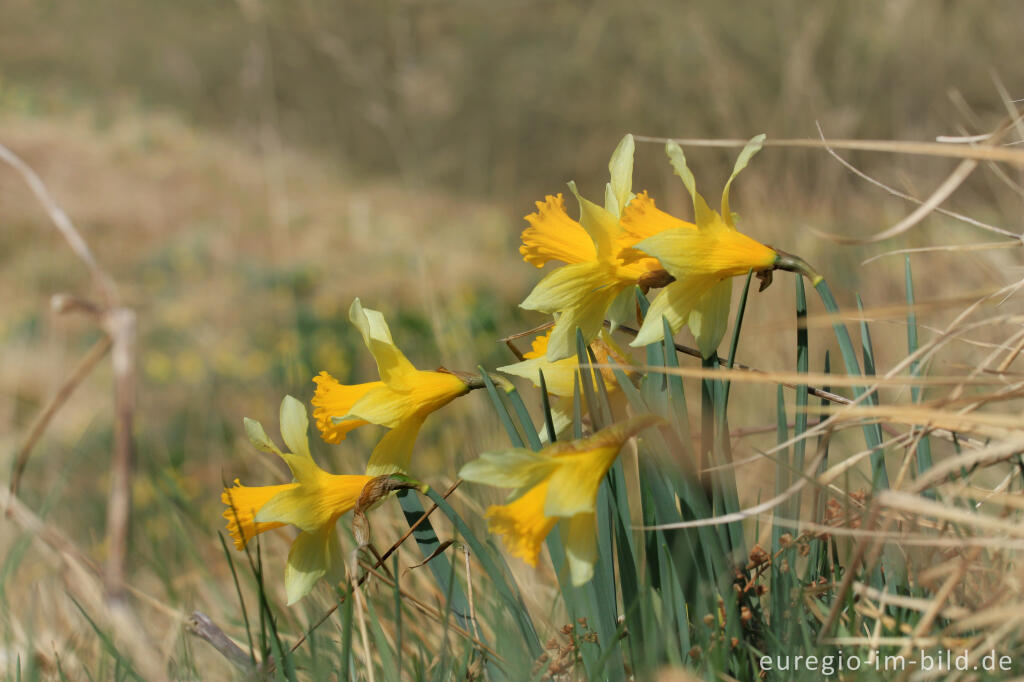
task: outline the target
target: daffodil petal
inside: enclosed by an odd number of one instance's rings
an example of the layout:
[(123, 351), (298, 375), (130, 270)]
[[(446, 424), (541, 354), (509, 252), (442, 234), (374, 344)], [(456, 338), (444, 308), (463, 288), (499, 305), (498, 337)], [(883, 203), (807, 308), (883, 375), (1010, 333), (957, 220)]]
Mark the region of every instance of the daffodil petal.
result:
[(634, 161), (635, 143), (632, 134), (627, 134), (621, 140), (614, 151), (609, 164), (610, 181), (609, 185), (614, 203), (614, 207), (606, 206), (607, 210), (615, 216), (620, 216), (630, 200)]
[(397, 391), (384, 384), (368, 392), (353, 405), (348, 413), (343, 416), (344, 420), (356, 419), (390, 428), (394, 428), (409, 415), (416, 411), (417, 406), (412, 391)]
[(488, 522), (488, 530), (493, 534), (500, 535), (509, 553), (522, 559), (531, 566), (536, 566), (543, 541), (557, 522), (557, 519), (545, 516), (543, 510), (548, 484), (542, 482), (515, 500), (505, 505), (489, 507), (485, 515)]
[(617, 294), (608, 308), (606, 316), (610, 324), (611, 331), (615, 331), (621, 325), (630, 323), (635, 319), (636, 311), (636, 296), (634, 286), (630, 286), (624, 288)]
[[(554, 402), (551, 407), (553, 427), (557, 438), (564, 434), (573, 425), (574, 421), (572, 398), (559, 396), (559, 399)], [(539, 435), (542, 443), (549, 443), (550, 441), (546, 427)]]
[(362, 307), (360, 300), (356, 297), (351, 306), (349, 312), (350, 321), (356, 326), (362, 336), (366, 346), (376, 361), (381, 380), (393, 388), (400, 390), (408, 388), (408, 379), (415, 372), (415, 368), (393, 342), (389, 328), (383, 316), (380, 312)]
[(285, 584), (287, 604), (292, 605), (308, 594), (320, 579), (329, 575), (334, 579), (341, 579), (344, 560), (341, 547), (336, 534), (333, 522), (317, 529), (313, 532), (301, 532), (291, 546), (285, 570)]
[(291, 524), (304, 531), (311, 532), (350, 510), (355, 506), (364, 487), (373, 475), (332, 475), (320, 470), (316, 484), (298, 485), (275, 496), (259, 509), (255, 516), (255, 521), (262, 523), (274, 522)]
[(621, 231), (617, 215), (582, 197), (578, 192), (574, 183), (570, 182), (569, 187), (577, 199), (581, 210), (580, 223), (590, 236), (595, 246), (596, 256), (599, 261), (608, 261), (614, 256), (612, 252), (614, 243)]
[(729, 202), (730, 191), (731, 185), (736, 176), (746, 167), (751, 159), (762, 149), (766, 136), (765, 134), (760, 134), (750, 139), (737, 158), (733, 170), (724, 187), (721, 202), (721, 214), (726, 222), (730, 227), (735, 228), (733, 217), (730, 207)]
[(573, 388), (578, 367), (576, 360), (572, 357), (550, 362), (544, 357), (527, 359), (518, 363), (496, 368), (501, 372), (530, 380), (535, 386), (539, 386), (539, 372), (543, 371), (546, 386), (549, 393), (554, 395), (569, 396), (573, 395)]
[(290, 469), (295, 480), (301, 484), (309, 484), (315, 481), (320, 470), (313, 460), (308, 446), (308, 418), (305, 406), (292, 396), (286, 396), (282, 402), (280, 409), (280, 426), (283, 439), (291, 451), (279, 453)]
[(729, 319), (732, 288), (732, 278), (727, 278), (710, 287), (698, 300), (689, 315), (688, 326), (695, 339), (703, 357), (708, 358), (715, 354), (726, 331)]
[(654, 201), (645, 191), (636, 196), (627, 206), (622, 217), (622, 225), (624, 230), (635, 243), (666, 230), (680, 227), (696, 230), (696, 225), (680, 219), (657, 208)]
[(708, 223), (713, 217), (713, 212), (696, 188), (695, 179), (687, 164), (684, 152), (676, 142), (671, 141), (666, 144), (666, 151), (675, 172), (682, 180), (692, 199), (695, 212), (695, 221), (698, 226), (702, 226)]
[(525, 309), (548, 313), (553, 313), (577, 305), (590, 294), (605, 287), (611, 279), (606, 264), (595, 261), (564, 266), (550, 272), (537, 284), (520, 306)]
[(594, 511), (599, 487), (604, 476), (611, 467), (624, 443), (631, 437), (642, 430), (660, 422), (659, 418), (649, 415), (643, 415), (618, 422), (599, 431), (586, 439), (555, 444), (548, 449), (556, 466), (548, 481), (548, 490), (544, 508), (544, 515), (567, 518), (581, 513)]
[(576, 329), (580, 329), (585, 343), (589, 344), (598, 334), (603, 326), (607, 310), (617, 294), (617, 289), (612, 286), (595, 292), (580, 304), (562, 312), (557, 319), (548, 342), (547, 359), (552, 362), (576, 355), (577, 345)]
[(778, 256), (774, 250), (725, 225), (716, 213), (712, 225), (702, 225), (699, 230), (679, 229), (666, 230), (640, 241), (634, 248), (657, 258), (668, 272), (678, 280), (694, 276), (711, 276), (718, 279), (746, 274), (750, 270), (758, 271), (772, 267)]
[(545, 515), (555, 517), (570, 517), (576, 514), (594, 511), (598, 491), (601, 481), (615, 459), (621, 446), (620, 444), (598, 448), (583, 452), (556, 456), (557, 467), (551, 475), (544, 510)]
[(630, 345), (634, 347), (641, 347), (662, 340), (664, 334), (663, 317), (668, 320), (670, 328), (674, 334), (687, 323), (691, 311), (701, 296), (713, 283), (704, 278), (691, 278), (671, 283), (659, 293), (651, 304), (637, 336)]
[(594, 513), (580, 513), (562, 522), (561, 527), (562, 531), (561, 535), (565, 545), (570, 572), (571, 581), (574, 586), (583, 585), (592, 579), (594, 571), (594, 566), (598, 558), (596, 517)]
[(525, 448), (517, 448), (506, 451), (482, 453), (479, 458), (465, 464), (459, 472), (459, 477), (471, 482), (506, 488), (520, 488), (531, 487), (547, 476), (556, 465), (552, 458)]
[(303, 404), (292, 396), (286, 395), (281, 404), (279, 415), (281, 432), (284, 441), (293, 454), (310, 455), (308, 440), (308, 418), (306, 409)]
[(405, 419), (383, 436), (374, 449), (367, 464), (366, 471), (369, 476), (379, 476), (399, 472), (407, 474), (414, 443), (426, 416), (414, 415)]
[(469, 389), (466, 383), (454, 374), (444, 372), (426, 371), (416, 371), (414, 375), (409, 377), (410, 389), (402, 391), (394, 390), (386, 384), (368, 392), (353, 405), (348, 414), (344, 415), (344, 419), (357, 419), (395, 429), (402, 423), (416, 415), (422, 420), (425, 415), (442, 407), (457, 397), (465, 394)]

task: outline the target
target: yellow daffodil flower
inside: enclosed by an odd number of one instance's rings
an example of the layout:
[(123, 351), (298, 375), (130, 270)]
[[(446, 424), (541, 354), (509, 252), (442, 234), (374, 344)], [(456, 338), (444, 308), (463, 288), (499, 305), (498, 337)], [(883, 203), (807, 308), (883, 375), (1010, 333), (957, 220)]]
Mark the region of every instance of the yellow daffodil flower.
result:
[(762, 147), (765, 136), (760, 135), (753, 138), (741, 152), (722, 193), (721, 213), (714, 211), (697, 191), (694, 178), (687, 166), (684, 153), (677, 144), (669, 141), (666, 151), (676, 172), (682, 179), (693, 200), (696, 226), (685, 223), (651, 206), (637, 206), (637, 210), (628, 210), (622, 220), (626, 232), (638, 238), (634, 248), (624, 254), (625, 260), (655, 257), (675, 280), (663, 289), (653, 301), (633, 346), (642, 346), (662, 339), (664, 334), (662, 317), (666, 318), (673, 333), (688, 324), (704, 357), (714, 355), (727, 328), (731, 297), (731, 278), (748, 272), (773, 269), (780, 257), (776, 251), (737, 231), (735, 226), (736, 216), (729, 208), (729, 192), (732, 181)]
[[(575, 355), (555, 361), (550, 361), (547, 356), (547, 350), (552, 331), (548, 332), (535, 338), (532, 342), (531, 350), (523, 353), (524, 360), (510, 365), (498, 367), (498, 371), (527, 379), (539, 387), (539, 371), (543, 371), (548, 393), (558, 396), (572, 397), (578, 371), (578, 359)], [(598, 364), (627, 364), (631, 362), (626, 352), (615, 343), (611, 336), (605, 329), (601, 329), (597, 339), (591, 346)], [(606, 390), (610, 392), (618, 389), (618, 383), (611, 368), (600, 368)]]
[(317, 581), (324, 577), (336, 583), (344, 578), (344, 558), (335, 530), (336, 520), (356, 505), (364, 488), (374, 477), (365, 475), (332, 475), (320, 469), (312, 459), (308, 442), (308, 420), (305, 408), (293, 397), (287, 396), (281, 404), (280, 417), (282, 437), (291, 452), (282, 452), (267, 436), (262, 426), (253, 420), (246, 420), (246, 429), (252, 443), (262, 450), (276, 454), (285, 461), (295, 479), (291, 483), (256, 487), (241, 485), (237, 479), (222, 492), (222, 500), (227, 507), (223, 514), (227, 521), (227, 527), (237, 549), (243, 549), (248, 541), (258, 534), (287, 525), (295, 526), (301, 531), (292, 544), (285, 571), (286, 602), (291, 605), (310, 592)]
[(317, 386), (313, 401), (316, 422), (324, 440), (331, 443), (339, 443), (353, 429), (368, 423), (381, 425), (391, 429), (375, 447), (367, 465), (367, 474), (380, 475), (407, 471), (415, 439), (427, 415), (469, 391), (470, 387), (466, 380), (445, 370), (433, 371), (418, 371), (395, 345), (386, 321), (380, 312), (362, 307), (357, 298), (351, 305), (349, 313), (350, 321), (359, 329), (365, 344), (376, 361), (381, 380), (355, 385), (342, 385), (325, 371), (313, 379)]
[(500, 453), (485, 453), (477, 460), (466, 464), (458, 475), (465, 480), (489, 485), (516, 489), (516, 498), (507, 504), (489, 507), (486, 513), (489, 531), (501, 536), (509, 552), (536, 567), (543, 540), (557, 523), (561, 523), (573, 585), (582, 585), (591, 579), (597, 554), (596, 501), (600, 484), (626, 441), (640, 431), (661, 421), (658, 417), (647, 415), (619, 422), (581, 440), (555, 443), (536, 452), (526, 449), (516, 449)]
[(607, 185), (604, 208), (582, 198), (573, 183), (569, 185), (580, 206), (581, 214), (578, 223), (567, 215), (562, 195), (547, 196), (543, 202), (537, 202), (537, 212), (525, 217), (530, 226), (523, 231), (520, 250), (526, 262), (541, 267), (552, 259), (566, 264), (552, 271), (540, 281), (521, 304), (523, 308), (556, 315), (556, 322), (548, 342), (547, 359), (553, 362), (576, 354), (576, 328), (580, 329), (587, 344), (596, 337), (606, 318), (615, 326), (627, 320), (634, 308), (633, 287), (651, 273), (662, 269), (656, 258), (633, 255), (627, 262), (621, 253), (642, 238), (623, 229), (620, 218), (635, 198), (631, 191), (634, 147), (633, 136), (627, 135), (618, 145), (609, 164), (610, 181)]
[[(531, 350), (523, 353), (524, 360), (497, 369), (502, 372), (527, 379), (539, 387), (539, 372), (543, 370), (547, 392), (557, 398), (550, 404), (556, 434), (560, 434), (572, 424), (573, 401), (579, 366), (576, 355), (553, 362), (547, 359), (547, 347), (552, 331), (533, 339)], [(591, 346), (598, 364), (631, 364), (631, 360), (626, 352), (618, 346), (607, 331), (602, 328)], [(611, 399), (619, 387), (612, 368), (600, 368), (600, 372), (607, 392)], [(598, 385), (594, 381), (593, 390), (598, 391)], [(546, 429), (541, 435), (546, 438)], [(580, 397), (585, 401), (585, 393)]]

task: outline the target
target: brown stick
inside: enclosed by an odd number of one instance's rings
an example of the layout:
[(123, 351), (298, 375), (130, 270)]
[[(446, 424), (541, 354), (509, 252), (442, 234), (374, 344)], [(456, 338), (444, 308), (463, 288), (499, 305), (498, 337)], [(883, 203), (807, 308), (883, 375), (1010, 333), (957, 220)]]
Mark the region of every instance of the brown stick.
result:
[(190, 633), (203, 639), (216, 649), (223, 657), (243, 672), (250, 673), (255, 671), (256, 667), (248, 654), (231, 639), (207, 616), (201, 612), (194, 610), (185, 626)]
[(114, 598), (123, 597), (124, 570), (131, 519), (131, 485), (134, 462), (133, 420), (135, 405), (135, 377), (136, 317), (134, 311), (124, 308), (117, 308), (106, 314), (105, 325), (113, 340), (112, 362), (114, 375), (115, 424), (111, 485), (107, 511), (107, 536), (108, 552), (104, 575), (104, 581), (109, 595)]
[[(71, 249), (88, 268), (95, 286), (101, 294), (102, 304), (96, 305), (82, 299), (55, 300), (56, 308), (75, 307), (97, 314), (112, 347), (114, 376), (115, 430), (111, 488), (107, 512), (107, 531), (108, 553), (103, 579), (110, 598), (123, 602), (124, 564), (126, 556), (131, 513), (131, 483), (134, 455), (132, 427), (135, 404), (136, 317), (134, 311), (121, 306), (115, 282), (96, 260), (87, 243), (38, 175), (31, 167), (4, 145), (0, 144), (0, 160), (6, 163), (23, 178)], [(44, 428), (52, 415), (45, 417)]]
[(112, 344), (111, 336), (105, 336), (96, 342), (75, 368), (33, 423), (28, 436), (17, 454), (12, 470), (10, 485), (10, 492), (14, 495), (18, 495), (20, 482), (32, 450), (56, 413), (63, 405), (78, 386), (110, 348)]
[(0, 159), (21, 175), (73, 252), (85, 263), (107, 307), (116, 306), (118, 300), (116, 288), (110, 276), (99, 266), (87, 244), (66, 214), (52, 196), (39, 176), (31, 167), (4, 145), (0, 144)]

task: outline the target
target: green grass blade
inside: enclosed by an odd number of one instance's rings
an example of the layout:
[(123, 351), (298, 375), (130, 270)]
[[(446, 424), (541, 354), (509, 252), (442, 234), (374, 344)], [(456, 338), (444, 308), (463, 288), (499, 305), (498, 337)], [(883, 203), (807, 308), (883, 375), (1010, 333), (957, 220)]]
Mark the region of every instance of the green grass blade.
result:
[(113, 640), (98, 625), (89, 615), (86, 611), (73, 596), (68, 595), (72, 602), (86, 620), (99, 639), (101, 646), (114, 660), (118, 666), (123, 666), (128, 675), (141, 682), (143, 682), (143, 678), (136, 672), (132, 663), (119, 652)]
[[(396, 664), (401, 658), (393, 653), (382, 628), (381, 624), (371, 600), (368, 598), (363, 600), (365, 604), (369, 622), (370, 633), (381, 663), (381, 669), (384, 679), (391, 680), (401, 680)], [(444, 620), (447, 628), (448, 619)], [(449, 607), (452, 600), (448, 600)]]
[(549, 395), (547, 389), (545, 377), (542, 369), (538, 369), (539, 383), (541, 392), (542, 406), (545, 422), (546, 431), (549, 443), (555, 443), (557, 439), (553, 419)]
[(401, 662), (404, 658), (402, 649), (403, 645), (403, 608), (400, 581), (401, 581), (401, 568), (399, 562), (399, 556), (397, 552), (393, 555), (392, 560), (394, 609), (395, 647), (400, 673), (401, 669)]
[(583, 438), (583, 415), (581, 385), (581, 373), (577, 371), (574, 377), (573, 414), (574, 414), (573, 423), (573, 438), (577, 440)]
[(466, 542), (498, 591), (519, 628), (531, 656), (535, 659), (543, 652), (536, 630), (514, 582), (507, 577), (506, 572), (500, 569), (489, 549), (479, 540), (458, 513), (457, 514), (444, 497), (431, 487), (426, 494), (452, 522), (458, 532)]
[[(864, 372), (866, 376), (872, 376), (876, 375), (873, 346), (869, 326), (864, 315), (864, 306), (859, 292), (856, 296), (856, 301), (860, 318), (859, 326), (861, 334), (862, 354), (864, 362)], [(876, 394), (868, 397), (872, 404), (877, 404)]]
[[(734, 322), (728, 357), (725, 367), (731, 369), (734, 365), (736, 355), (749, 292), (750, 284), (753, 275), (752, 271), (748, 272), (738, 305), (736, 317)], [(723, 396), (727, 404), (731, 383), (727, 379), (723, 381), (724, 389)]]
[(479, 365), (478, 369), (483, 379), (487, 391), (497, 414), (509, 437), (514, 447), (524, 447), (524, 442), (512, 419), (511, 415), (489, 375), (483, 367)]
[(338, 595), (341, 600), (340, 604), (342, 621), (342, 628), (340, 654), (340, 664), (339, 679), (351, 679), (352, 665), (353, 615), (353, 603), (352, 592), (350, 588), (345, 595)]
[[(803, 278), (799, 277), (796, 280), (797, 360), (797, 373), (806, 374), (809, 370), (809, 340), (806, 322), (807, 314), (807, 304)], [(808, 420), (808, 403), (809, 393), (807, 384), (800, 384), (796, 391), (794, 430), (793, 437), (800, 437), (806, 432)], [(804, 470), (806, 441), (802, 438), (794, 443), (792, 463), (796, 474), (800, 475)], [(793, 498), (790, 504), (790, 518), (798, 518), (801, 507), (800, 493), (798, 492)]]
[(532, 419), (521, 397), (516, 389), (514, 387), (506, 393), (506, 397), (512, 404), (518, 418), (521, 431), (525, 436), (530, 447), (535, 451), (540, 450), (541, 446), (541, 442), (537, 431), (533, 424)]
[[(676, 374), (662, 374), (665, 378), (663, 386), (667, 385), (669, 401), (673, 409), (671, 414), (662, 415), (672, 422), (689, 456), (693, 456), (688, 414), (683, 381), (682, 377)], [(679, 361), (668, 320), (662, 317), (663, 329), (662, 355), (665, 367), (679, 369)]]
[[(907, 330), (908, 354), (913, 355), (918, 351), (919, 346), (917, 320), (914, 308), (915, 299), (910, 257), (908, 254), (905, 258), (905, 277), (906, 299), (908, 308), (907, 317)], [(929, 436), (926, 434), (920, 438), (917, 446), (916, 455), (918, 474), (923, 473), (932, 467), (933, 462)], [(922, 388), (914, 384), (911, 388), (912, 400), (916, 403), (920, 402), (922, 395)], [(910, 363), (909, 372), (911, 377), (919, 376), (919, 362), (915, 359)], [(923, 494), (934, 499), (935, 493), (931, 489)]]
[(245, 628), (249, 649), (250, 659), (255, 666), (256, 661), (253, 638), (249, 619), (241, 587), (239, 581), (232, 555), (228, 547), (224, 538), (223, 533), (218, 532), (218, 536), (225, 556), (227, 560), (238, 598)]
[(588, 348), (584, 342), (581, 330), (577, 328), (576, 340), (577, 344), (578, 374), (580, 378), (583, 395), (587, 406), (592, 428), (595, 432), (605, 426), (601, 409), (598, 405), (594, 388), (594, 374), (591, 364)]
[[(440, 546), (440, 542), (429, 519), (424, 519), (413, 532), (413, 537), (424, 558), (434, 557), (427, 563), (441, 592), (448, 595), (452, 610), (460, 626), (468, 631), (472, 631), (468, 602), (460, 584), (454, 580), (454, 570), (446, 554), (442, 553), (435, 555)], [(426, 513), (418, 497), (410, 490), (402, 490), (396, 494), (408, 524), (411, 527)], [(452, 589), (449, 595), (449, 585)]]
[[(880, 425), (875, 422), (862, 426), (868, 448), (873, 451), (870, 455), (874, 490), (889, 488), (889, 480), (885, 465), (884, 453), (881, 448), (882, 438)], [(840, 319), (836, 317), (833, 326), (848, 375), (855, 377), (862, 376), (855, 351), (847, 329)], [(822, 278), (815, 286), (826, 309), (831, 314), (836, 316), (841, 313), (826, 281)], [(867, 390), (862, 386), (854, 386), (853, 391), (855, 398), (860, 398)]]

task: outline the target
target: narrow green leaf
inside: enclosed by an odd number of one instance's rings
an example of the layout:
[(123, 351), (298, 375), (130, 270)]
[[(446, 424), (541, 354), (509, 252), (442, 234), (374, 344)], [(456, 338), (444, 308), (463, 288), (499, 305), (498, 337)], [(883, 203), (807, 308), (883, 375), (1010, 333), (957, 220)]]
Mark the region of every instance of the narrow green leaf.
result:
[(494, 407), (514, 447), (523, 447), (525, 446), (521, 436), (516, 428), (509, 412), (501, 398), (493, 382), (484, 368), (480, 365), (478, 369), (484, 381), (486, 389)]
[(444, 497), (433, 488), (429, 488), (425, 493), (452, 522), (456, 530), (467, 543), (495, 587), (518, 626), (531, 656), (536, 659), (542, 651), (536, 630), (514, 582), (509, 580), (505, 572), (500, 569), (490, 551), (476, 536), (461, 517), (457, 514)]
[(342, 630), (340, 654), (340, 664), (339, 679), (354, 679), (352, 673), (353, 606), (352, 590), (350, 588), (347, 593), (340, 603), (341, 608), (342, 626)]
[[(806, 322), (807, 314), (807, 304), (803, 278), (797, 276), (796, 281), (797, 364), (797, 373), (806, 374), (809, 370), (809, 340)], [(808, 420), (808, 403), (809, 393), (807, 384), (800, 384), (797, 388), (796, 392), (794, 437), (800, 437), (806, 432)], [(800, 439), (793, 444), (793, 468), (797, 476), (804, 471), (806, 440)], [(789, 515), (793, 519), (798, 518), (801, 507), (799, 491), (791, 500)]]
[(576, 333), (578, 368), (582, 390), (591, 420), (591, 426), (595, 432), (606, 426), (596, 399), (594, 388), (593, 373), (587, 348), (581, 330), (577, 328)]
[(86, 620), (99, 639), (102, 646), (115, 661), (118, 666), (123, 666), (128, 675), (141, 682), (144, 680), (136, 671), (130, 660), (124, 657), (117, 648), (113, 640), (110, 636), (101, 629), (74, 597), (69, 594), (68, 595), (72, 602)]
[[(452, 588), (450, 596), (451, 608), (460, 626), (468, 631), (473, 631), (468, 604), (461, 586), (454, 578), (453, 568), (447, 556), (443, 553), (435, 555), (440, 547), (440, 543), (429, 519), (424, 519), (413, 532), (413, 536), (424, 558), (434, 557), (427, 564), (431, 571), (440, 590), (447, 595), (450, 584)], [(411, 528), (426, 513), (418, 497), (409, 490), (400, 490), (397, 496), (407, 522)]]
[(223, 533), (218, 532), (218, 536), (225, 556), (227, 560), (238, 598), (245, 628), (249, 649), (250, 660), (254, 665), (256, 662), (252, 633), (244, 598), (236, 570), (232, 554), (228, 547), (225, 539)]
[[(919, 345), (916, 315), (914, 308), (915, 298), (910, 256), (905, 256), (905, 280), (907, 308), (907, 328), (908, 354), (913, 355), (918, 351)], [(920, 474), (931, 468), (933, 462), (929, 436), (926, 434), (920, 438), (917, 446), (916, 455), (918, 473)], [(912, 385), (911, 390), (912, 400), (916, 403), (920, 402), (922, 397), (922, 390), (920, 386)], [(917, 377), (920, 373), (919, 363), (916, 359), (910, 362), (909, 371), (911, 377)], [(923, 493), (928, 497), (935, 498), (934, 490), (928, 490)]]
[(525, 434), (530, 446), (533, 450), (540, 450), (541, 444), (539, 437), (528, 411), (517, 390), (513, 387), (510, 391), (506, 392), (506, 397), (512, 404), (517, 415), (521, 431)]
[[(400, 660), (400, 651), (398, 656), (393, 653), (385, 635), (371, 599), (364, 599), (369, 622), (369, 628), (374, 646), (378, 654), (384, 679), (389, 680), (397, 680), (401, 679), (395, 663)], [(449, 608), (452, 600), (448, 600)], [(446, 627), (448, 622), (446, 618)]]
[[(856, 293), (856, 299), (860, 320), (859, 325), (861, 333), (862, 353), (864, 364), (864, 372), (866, 376), (872, 376), (876, 375), (875, 368), (873, 345), (868, 324), (864, 314), (864, 306), (860, 294)], [(876, 396), (873, 395), (869, 397), (872, 404), (877, 404)]]
[(542, 408), (545, 421), (545, 426), (549, 443), (555, 443), (557, 439), (549, 396), (546, 385), (546, 381), (542, 369), (538, 369), (539, 379), (539, 383), (541, 392)]
[(573, 407), (574, 412), (573, 427), (573, 436), (577, 441), (583, 437), (583, 421), (582, 406), (581, 383), (581, 372), (577, 371), (574, 377), (574, 384)]
[(400, 584), (401, 578), (401, 568), (399, 562), (399, 555), (396, 551), (392, 558), (393, 589), (394, 605), (394, 625), (396, 645), (395, 646), (399, 668), (399, 675), (401, 672), (401, 663), (404, 659), (403, 650), (403, 604)]
[[(840, 310), (825, 279), (821, 279), (815, 286), (827, 311), (836, 317), (833, 326), (847, 372), (850, 376), (857, 377), (862, 375), (855, 351), (847, 329), (838, 317)], [(880, 424), (874, 423), (865, 423), (863, 430), (867, 447), (872, 450), (870, 457), (872, 466), (873, 488), (877, 490), (889, 488), (889, 480), (885, 465), (884, 453), (881, 447), (883, 441)], [(854, 386), (853, 391), (855, 398), (860, 398), (867, 390), (862, 386)]]

